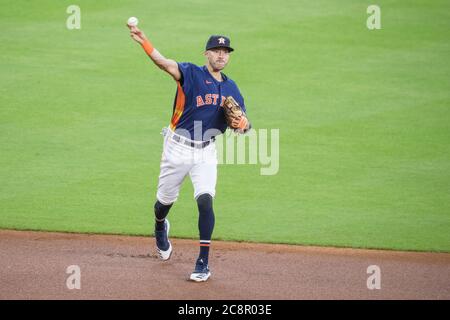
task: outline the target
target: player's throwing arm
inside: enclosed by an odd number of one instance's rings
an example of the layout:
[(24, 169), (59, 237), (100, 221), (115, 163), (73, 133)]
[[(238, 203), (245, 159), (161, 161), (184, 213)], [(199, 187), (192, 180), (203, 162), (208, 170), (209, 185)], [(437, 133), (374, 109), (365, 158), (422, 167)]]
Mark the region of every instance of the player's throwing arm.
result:
[(143, 31), (142, 31), (135, 25), (126, 24), (130, 30), (130, 35), (135, 41), (139, 43), (147, 54), (156, 65), (161, 69), (165, 71), (171, 75), (176, 81), (180, 80), (181, 76), (180, 72), (178, 68), (177, 62), (171, 59), (165, 58), (153, 45), (146, 36)]

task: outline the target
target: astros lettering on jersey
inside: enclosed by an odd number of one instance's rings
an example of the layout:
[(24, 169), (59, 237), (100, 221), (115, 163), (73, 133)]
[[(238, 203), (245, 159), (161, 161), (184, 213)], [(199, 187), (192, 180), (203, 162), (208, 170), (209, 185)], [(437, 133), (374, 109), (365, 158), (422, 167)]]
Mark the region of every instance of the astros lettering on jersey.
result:
[(183, 78), (177, 84), (177, 90), (175, 98), (173, 113), (170, 125), (171, 129), (178, 133), (177, 129), (184, 129), (179, 131), (180, 135), (187, 131), (191, 135), (186, 138), (194, 140), (201, 140), (200, 137), (194, 136), (194, 123), (201, 123), (202, 138), (208, 129), (216, 129), (223, 133), (227, 128), (227, 124), (225, 120), (223, 108), (223, 103), (227, 96), (232, 96), (246, 112), (244, 100), (235, 82), (222, 73), (223, 82), (216, 81), (209, 72), (206, 66), (197, 66), (191, 63), (178, 63)]

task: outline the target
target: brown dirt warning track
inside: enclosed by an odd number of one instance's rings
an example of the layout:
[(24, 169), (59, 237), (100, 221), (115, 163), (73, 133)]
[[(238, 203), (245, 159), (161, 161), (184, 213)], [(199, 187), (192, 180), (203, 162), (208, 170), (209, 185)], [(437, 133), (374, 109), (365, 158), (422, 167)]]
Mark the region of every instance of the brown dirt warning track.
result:
[[(104, 235), (94, 235), (0, 230), (0, 299), (190, 299), (240, 299), (244, 300), (263, 299), (277, 300), (324, 299), (450, 299), (450, 253), (430, 253), (386, 251), (240, 243), (214, 241), (210, 259), (212, 275), (207, 283), (194, 283), (187, 280), (193, 268), (198, 251), (197, 241), (172, 239), (174, 250), (171, 260), (165, 262), (159, 261), (154, 251), (154, 238)], [(81, 273), (81, 288), (69, 290), (65, 283), (70, 275), (66, 273), (67, 266), (79, 265)], [(379, 266), (381, 273), (381, 288), (372, 290), (367, 289), (367, 268), (371, 265)]]

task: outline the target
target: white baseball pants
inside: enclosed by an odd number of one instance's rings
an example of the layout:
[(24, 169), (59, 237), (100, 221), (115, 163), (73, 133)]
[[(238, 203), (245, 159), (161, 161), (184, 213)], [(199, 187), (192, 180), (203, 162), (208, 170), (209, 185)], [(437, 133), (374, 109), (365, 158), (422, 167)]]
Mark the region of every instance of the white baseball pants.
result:
[[(189, 174), (191, 180), (194, 188), (194, 197), (195, 199), (202, 194), (207, 193), (214, 197), (217, 178), (217, 155), (215, 142), (211, 140), (210, 144), (203, 148), (198, 148), (186, 145), (182, 141), (195, 142), (177, 134), (168, 128), (163, 130), (164, 142), (160, 168), (160, 172), (157, 193), (157, 200), (165, 205), (169, 205), (177, 200), (181, 186), (186, 176)], [(172, 138), (177, 135), (177, 142)]]

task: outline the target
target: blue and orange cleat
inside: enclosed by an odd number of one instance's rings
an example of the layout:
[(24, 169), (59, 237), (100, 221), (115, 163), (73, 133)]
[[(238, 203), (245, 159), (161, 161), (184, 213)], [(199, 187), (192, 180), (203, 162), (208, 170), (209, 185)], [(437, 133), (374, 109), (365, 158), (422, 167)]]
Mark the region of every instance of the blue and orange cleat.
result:
[(165, 223), (164, 230), (159, 231), (155, 230), (155, 235), (157, 250), (160, 259), (164, 261), (169, 260), (171, 256), (172, 250), (172, 246), (168, 238), (170, 226), (169, 222), (166, 218)]
[(197, 282), (203, 282), (208, 280), (211, 275), (211, 273), (209, 269), (208, 264), (204, 263), (203, 259), (198, 258), (200, 259), (197, 259), (194, 272), (190, 275), (190, 280)]

